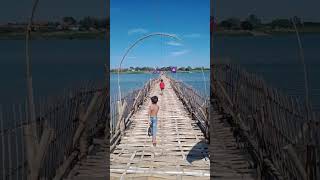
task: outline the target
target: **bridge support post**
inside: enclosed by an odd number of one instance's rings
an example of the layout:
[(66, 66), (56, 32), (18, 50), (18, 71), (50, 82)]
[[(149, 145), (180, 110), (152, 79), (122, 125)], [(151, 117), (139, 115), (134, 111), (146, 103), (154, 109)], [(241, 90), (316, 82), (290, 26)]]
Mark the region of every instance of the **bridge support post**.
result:
[(80, 157), (80, 159), (81, 159), (87, 155), (88, 153), (88, 147), (89, 149), (88, 140), (88, 129), (86, 126), (83, 130), (82, 134), (79, 140)]
[(81, 107), (79, 117), (79, 123), (80, 123), (75, 133), (73, 140), (73, 146), (74, 148), (79, 141), (80, 157), (81, 158), (82, 158), (87, 155), (88, 151), (88, 122), (90, 118), (90, 117), (96, 108), (97, 104), (98, 96), (99, 98), (99, 93), (96, 93), (90, 102), (90, 103), (87, 109), (85, 110), (83, 104)]
[(53, 180), (58, 180), (62, 179), (62, 178), (71, 165), (74, 160), (75, 159), (79, 157), (81, 159), (87, 155), (88, 153), (89, 146), (88, 145), (89, 136), (88, 132), (89, 128), (88, 127), (88, 123), (90, 120), (91, 116), (95, 111), (97, 107), (97, 102), (100, 95), (100, 93), (96, 92), (93, 97), (87, 109), (85, 109), (84, 103), (80, 104), (78, 117), (79, 119), (79, 125), (77, 129), (73, 138), (72, 147), (75, 148), (79, 141), (79, 146), (80, 152), (76, 151), (75, 149), (72, 153), (63, 163), (56, 171), (55, 178), (54, 176)]
[(308, 144), (307, 147), (307, 157), (306, 168), (308, 176), (308, 180), (316, 180), (317, 178), (317, 160), (316, 149), (314, 145), (312, 144)]
[(125, 100), (123, 103), (120, 101), (118, 101), (117, 104), (117, 118), (118, 116), (117, 120), (118, 120), (116, 129), (120, 129), (121, 134), (123, 135), (124, 131), (126, 127), (126, 122), (125, 124), (123, 116), (124, 109), (125, 109), (127, 104)]
[(26, 125), (24, 128), (24, 135), (27, 146), (26, 145), (27, 151), (27, 160), (28, 166), (30, 171), (27, 178), (29, 180), (34, 180), (39, 179), (40, 172), (42, 164), (48, 148), (53, 138), (54, 133), (53, 129), (49, 128), (48, 125), (47, 121), (44, 121), (44, 123), (43, 128), (44, 128), (43, 132), (41, 136), (40, 142), (37, 141), (36, 137), (30, 136), (35, 132), (31, 132), (37, 130), (32, 128), (32, 125)]

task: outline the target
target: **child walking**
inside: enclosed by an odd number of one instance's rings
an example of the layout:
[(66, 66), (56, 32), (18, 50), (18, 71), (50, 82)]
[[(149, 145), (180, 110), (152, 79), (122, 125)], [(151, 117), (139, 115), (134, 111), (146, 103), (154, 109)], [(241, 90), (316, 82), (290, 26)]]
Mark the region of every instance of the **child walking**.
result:
[(151, 99), (152, 103), (149, 108), (149, 113), (148, 113), (150, 118), (150, 122), (148, 131), (149, 137), (150, 135), (152, 136), (152, 140), (153, 146), (156, 146), (156, 140), (157, 124), (157, 115), (159, 110), (159, 106), (157, 105), (158, 99), (158, 97), (156, 96), (151, 97)]
[(165, 85), (163, 81), (163, 79), (161, 79), (160, 82), (161, 95), (163, 95), (163, 91), (165, 87)]

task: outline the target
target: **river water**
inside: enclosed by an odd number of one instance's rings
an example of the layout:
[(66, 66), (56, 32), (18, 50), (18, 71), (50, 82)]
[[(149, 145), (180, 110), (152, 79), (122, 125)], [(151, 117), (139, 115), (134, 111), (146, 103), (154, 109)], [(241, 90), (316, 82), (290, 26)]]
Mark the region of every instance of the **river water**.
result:
[[(105, 79), (104, 68), (106, 53), (106, 43), (102, 40), (38, 40), (32, 41), (31, 46), (32, 69), (34, 92), (35, 96), (39, 96), (58, 95), (62, 94), (65, 88), (71, 88), (74, 86), (78, 86), (88, 81), (102, 82)], [(0, 43), (0, 104), (22, 103), (25, 99), (26, 93), (26, 86), (25, 77), (26, 73), (25, 56), (25, 42), (21, 40), (1, 40)]]
[[(106, 44), (104, 40), (37, 40), (32, 42), (31, 46), (32, 50), (32, 68), (35, 96), (57, 95), (62, 94), (64, 89), (68, 87), (73, 87), (78, 85), (85, 81), (98, 81), (100, 84), (105, 82), (104, 66), (106, 59)], [(303, 98), (304, 94), (304, 88), (303, 69), (300, 62), (297, 41), (295, 35), (280, 35), (282, 36), (258, 37), (248, 37), (250, 36), (236, 37), (220, 36), (214, 38), (214, 61), (221, 60), (239, 64), (248, 70), (264, 77), (270, 85), (277, 87), (289, 95), (296, 96)], [(0, 104), (5, 104), (20, 103), (24, 101), (26, 96), (25, 69), (25, 42), (21, 40), (0, 40)], [(310, 82), (310, 93), (311, 99), (314, 109), (320, 110), (320, 81), (318, 77), (320, 76), (320, 62), (319, 58), (320, 46), (320, 34), (310, 34), (301, 36)], [(182, 73), (172, 74), (172, 76), (183, 81), (197, 89), (200, 94), (209, 94), (209, 72), (204, 73)], [(138, 88), (141, 88), (146, 81), (151, 78), (157, 76), (152, 74), (122, 74), (120, 78), (121, 90), (124, 94)], [(110, 74), (110, 80), (111, 98), (117, 93), (117, 78), (115, 74)]]
[[(301, 62), (297, 40), (295, 34), (288, 35), (269, 36), (251, 37), (247, 36), (239, 37), (230, 37), (220, 36), (214, 38), (214, 61), (219, 61), (239, 64), (250, 72), (256, 73), (264, 78), (268, 84), (278, 88), (282, 91), (291, 96), (297, 96), (301, 99), (304, 99), (305, 92), (304, 89), (305, 85), (303, 69)], [(310, 97), (314, 110), (320, 111), (320, 58), (319, 54), (320, 50), (320, 34), (302, 34), (301, 38), (309, 80)]]
[[(182, 73), (169, 73), (170, 76), (174, 78), (182, 81), (193, 87), (193, 88), (197, 90), (200, 95), (205, 95), (209, 96), (210, 88), (209, 84), (210, 80), (210, 75), (209, 71), (207, 71), (203, 73), (202, 72)], [(136, 89), (142, 88), (145, 83), (149, 80), (149, 79), (160, 76), (157, 74), (146, 73), (144, 74), (120, 74), (120, 88), (122, 96)], [(110, 79), (110, 88), (111, 98), (116, 98), (118, 93), (118, 78), (117, 74), (111, 74)]]

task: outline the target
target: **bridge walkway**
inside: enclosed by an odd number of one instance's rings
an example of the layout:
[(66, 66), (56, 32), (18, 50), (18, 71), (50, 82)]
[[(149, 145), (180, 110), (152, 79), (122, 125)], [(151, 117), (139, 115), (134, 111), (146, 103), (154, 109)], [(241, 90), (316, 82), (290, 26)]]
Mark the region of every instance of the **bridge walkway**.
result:
[(213, 174), (210, 175), (215, 179), (237, 180), (241, 179), (246, 180), (257, 179), (257, 174), (256, 169), (252, 160), (248, 152), (246, 152), (239, 147), (239, 143), (237, 143), (235, 138), (236, 134), (233, 129), (228, 122), (228, 118), (225, 114), (221, 113), (215, 109), (211, 113), (212, 118), (210, 119), (212, 128), (210, 130), (211, 136), (210, 147), (209, 147), (211, 154), (211, 169), (213, 169)]
[(117, 145), (110, 158), (110, 165), (111, 179), (117, 179), (121, 178), (130, 179), (156, 178), (185, 179), (209, 179), (210, 173), (210, 163), (208, 155), (208, 145), (205, 141), (203, 134), (197, 125), (195, 120), (193, 120), (190, 114), (185, 108), (183, 104), (178, 98), (171, 86), (168, 79), (164, 78), (166, 88), (163, 95), (160, 95), (160, 91), (157, 83), (151, 90), (150, 97), (155, 95), (159, 97), (159, 103), (160, 109), (158, 115), (157, 146), (153, 147), (152, 142), (152, 138), (148, 136), (147, 132), (148, 124), (148, 108), (151, 102), (148, 98), (137, 113), (132, 116), (132, 123), (123, 136), (119, 145)]

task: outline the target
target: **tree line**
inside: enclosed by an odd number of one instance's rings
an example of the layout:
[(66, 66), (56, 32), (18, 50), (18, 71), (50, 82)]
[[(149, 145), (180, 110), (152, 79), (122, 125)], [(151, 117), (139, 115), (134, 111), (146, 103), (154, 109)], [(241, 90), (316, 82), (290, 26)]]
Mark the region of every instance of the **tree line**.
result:
[[(59, 20), (53, 21), (37, 21), (33, 22), (34, 27), (40, 27), (45, 30), (47, 29), (49, 30), (68, 29), (73, 28), (85, 30), (88, 30), (92, 28), (97, 29), (107, 29), (110, 27), (110, 23), (109, 18), (102, 18), (87, 16), (82, 18), (78, 20), (76, 18), (69, 16), (65, 16), (67, 17), (63, 17)], [(2, 25), (2, 28), (6, 28), (17, 29), (22, 28), (24, 29), (27, 24), (26, 22), (19, 22), (21, 23), (13, 22), (9, 22), (11, 23), (7, 23), (7, 25)]]
[[(79, 27), (87, 29), (92, 28), (98, 29), (105, 28), (103, 29), (107, 28), (108, 25), (109, 27), (109, 19), (107, 18), (100, 18), (87, 16), (83, 18), (78, 21), (75, 18), (71, 17), (63, 17), (62, 20), (62, 24), (65, 25), (70, 26), (74, 26), (78, 25)], [(58, 22), (56, 22), (56, 25), (60, 23)]]
[(281, 28), (288, 29), (292, 29), (293, 27), (293, 22), (295, 23), (297, 27), (320, 27), (320, 23), (318, 22), (302, 22), (301, 18), (300, 18), (296, 16), (291, 19), (278, 18), (273, 20), (270, 22), (263, 23), (261, 19), (255, 15), (251, 13), (248, 17), (242, 20), (239, 18), (229, 18), (222, 21), (216, 24), (217, 29), (236, 30), (249, 30), (270, 29), (277, 29)]
[[(174, 66), (168, 66), (166, 67), (160, 67), (156, 68), (152, 67), (135, 67), (123, 68), (120, 70), (124, 72), (129, 71), (153, 71), (157, 70), (162, 71), (171, 71), (173, 67)], [(180, 71), (194, 71), (209, 70), (209, 68), (195, 67), (188, 66), (186, 67), (177, 67), (177, 70)], [(117, 69), (111, 69), (111, 72), (116, 72), (119, 70)]]

